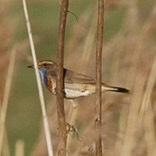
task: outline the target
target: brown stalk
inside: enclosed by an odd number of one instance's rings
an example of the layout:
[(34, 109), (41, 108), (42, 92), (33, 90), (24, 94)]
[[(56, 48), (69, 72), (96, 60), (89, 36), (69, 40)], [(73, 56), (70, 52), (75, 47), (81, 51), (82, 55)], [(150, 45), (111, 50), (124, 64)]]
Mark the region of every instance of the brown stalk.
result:
[(57, 113), (59, 129), (59, 141), (57, 155), (60, 156), (65, 156), (66, 154), (66, 139), (67, 141), (66, 126), (65, 116), (64, 105), (64, 83), (63, 79), (64, 75), (63, 73), (64, 55), (64, 48), (65, 32), (66, 22), (68, 10), (68, 0), (61, 0), (60, 3), (60, 10), (59, 25), (59, 29), (58, 46), (58, 50), (57, 57), (58, 67), (57, 84)]
[(9, 101), (10, 94), (11, 88), (13, 77), (15, 64), (16, 58), (16, 50), (14, 47), (13, 50), (11, 52), (10, 57), (10, 61), (7, 73), (6, 81), (5, 83), (4, 96), (0, 110), (0, 156), (2, 153), (4, 142), (4, 137), (6, 130), (5, 126), (6, 122), (7, 112)]
[(103, 42), (103, 38), (104, 20), (104, 0), (98, 0), (98, 13), (97, 30), (97, 35), (96, 52), (96, 104), (95, 108), (96, 114), (96, 118), (95, 122), (97, 138), (96, 141), (96, 156), (102, 156), (102, 138), (101, 134), (102, 122), (102, 97), (101, 90), (102, 72), (102, 54)]

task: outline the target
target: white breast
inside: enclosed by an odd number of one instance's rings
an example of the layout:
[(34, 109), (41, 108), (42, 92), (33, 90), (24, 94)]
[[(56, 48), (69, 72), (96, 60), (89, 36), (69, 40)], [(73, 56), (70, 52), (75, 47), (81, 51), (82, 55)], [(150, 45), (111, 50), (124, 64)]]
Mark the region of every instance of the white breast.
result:
[(83, 92), (79, 90), (65, 89), (65, 94), (67, 98), (77, 98), (83, 96), (87, 96), (91, 94), (88, 90), (84, 91)]

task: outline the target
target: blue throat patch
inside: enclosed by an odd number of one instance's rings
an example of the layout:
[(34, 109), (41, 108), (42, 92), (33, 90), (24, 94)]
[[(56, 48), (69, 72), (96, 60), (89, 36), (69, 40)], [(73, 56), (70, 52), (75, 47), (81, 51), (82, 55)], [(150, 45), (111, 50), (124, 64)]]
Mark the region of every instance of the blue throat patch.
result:
[(47, 70), (44, 68), (40, 68), (39, 71), (41, 79), (43, 84), (47, 85)]

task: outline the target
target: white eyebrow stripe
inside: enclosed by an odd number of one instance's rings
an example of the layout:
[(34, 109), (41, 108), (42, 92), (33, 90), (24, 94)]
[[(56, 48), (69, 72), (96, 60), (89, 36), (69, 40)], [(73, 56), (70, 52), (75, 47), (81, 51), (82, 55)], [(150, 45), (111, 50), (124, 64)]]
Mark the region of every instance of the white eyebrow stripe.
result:
[(41, 65), (45, 63), (50, 64), (55, 64), (51, 61), (48, 61), (44, 60), (46, 61), (41, 61), (37, 64), (40, 65)]

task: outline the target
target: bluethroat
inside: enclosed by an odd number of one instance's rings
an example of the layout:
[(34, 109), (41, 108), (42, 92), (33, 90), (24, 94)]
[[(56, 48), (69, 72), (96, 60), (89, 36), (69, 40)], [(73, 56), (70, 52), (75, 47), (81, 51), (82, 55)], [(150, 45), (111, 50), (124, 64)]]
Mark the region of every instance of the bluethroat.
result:
[[(95, 93), (96, 91), (96, 83), (94, 79), (90, 77), (80, 73), (77, 73), (71, 70), (64, 68), (64, 97), (68, 99), (72, 99), (85, 96), (88, 96)], [(43, 61), (39, 61), (38, 63), (38, 67), (42, 82), (48, 89), (52, 94), (56, 95), (56, 85), (57, 71), (58, 67), (56, 63), (50, 60), (45, 60)], [(129, 91), (128, 89), (114, 86), (111, 86), (104, 83), (102, 83), (102, 92), (105, 91), (119, 92), (124, 93), (128, 93)], [(29, 68), (33, 68), (33, 65), (30, 65)]]

